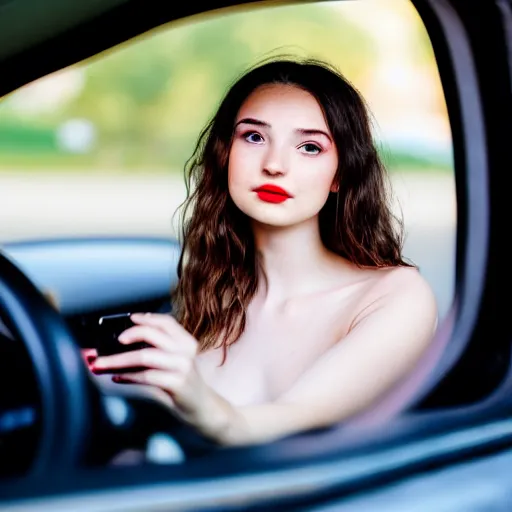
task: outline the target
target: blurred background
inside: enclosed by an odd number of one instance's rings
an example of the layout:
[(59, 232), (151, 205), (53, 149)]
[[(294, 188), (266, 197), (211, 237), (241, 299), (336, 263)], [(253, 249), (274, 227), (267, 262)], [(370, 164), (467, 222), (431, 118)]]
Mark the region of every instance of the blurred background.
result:
[(143, 35), (112, 50), (30, 84), (0, 100), (0, 242), (67, 236), (142, 235), (174, 236), (177, 225), (172, 215), (185, 196), (182, 167), (194, 148), (198, 134), (215, 111), (227, 88), (249, 67), (270, 56), (289, 55), (320, 58), (336, 66), (361, 92), (373, 113), (375, 138), (383, 159), (392, 176), (396, 198), (395, 207), (403, 212), (407, 233), (405, 256), (413, 260), (434, 288), (442, 316), (452, 301), (455, 259), (456, 202), (450, 127), (437, 67), (428, 35), (413, 6), (407, 0), (366, 0), (362, 2), (339, 1), (292, 5), (256, 6), (219, 11), (169, 24)]

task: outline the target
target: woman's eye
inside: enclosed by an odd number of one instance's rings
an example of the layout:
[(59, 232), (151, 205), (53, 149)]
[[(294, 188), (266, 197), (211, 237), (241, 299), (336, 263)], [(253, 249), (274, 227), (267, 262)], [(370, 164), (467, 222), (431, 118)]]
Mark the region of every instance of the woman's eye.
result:
[(255, 132), (249, 132), (251, 133), (244, 134), (244, 137), (248, 142), (255, 143), (259, 144), (263, 142), (263, 139), (260, 134), (259, 134)]
[(322, 151), (320, 147), (315, 144), (309, 143), (307, 143), (300, 147), (299, 150), (304, 153), (309, 154), (318, 154)]

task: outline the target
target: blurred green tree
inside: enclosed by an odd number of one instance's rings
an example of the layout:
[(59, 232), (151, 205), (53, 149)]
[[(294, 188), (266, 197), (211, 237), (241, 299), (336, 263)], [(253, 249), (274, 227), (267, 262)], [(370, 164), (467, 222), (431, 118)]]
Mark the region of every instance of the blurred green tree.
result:
[[(372, 74), (381, 55), (370, 29), (350, 16), (352, 2), (320, 2), (289, 5), (254, 5), (220, 10), (188, 18), (162, 26), (73, 67), (83, 75), (83, 85), (75, 96), (64, 101), (52, 111), (29, 113), (9, 109), (10, 98), (0, 104), (0, 134), (4, 132), (6, 144), (0, 146), (4, 158), (9, 147), (16, 148), (18, 162), (36, 158), (38, 150), (18, 151), (31, 140), (48, 141), (44, 162), (83, 165), (114, 169), (169, 169), (180, 171), (193, 150), (200, 131), (214, 112), (229, 86), (246, 70), (266, 58), (284, 55), (319, 58), (333, 64), (357, 87), (374, 80)], [(92, 122), (97, 130), (97, 144), (91, 154), (66, 155), (51, 138), (61, 124), (73, 118), (83, 118)], [(410, 15), (411, 7), (402, 2), (386, 5), (382, 0), (378, 3), (384, 11), (402, 16), (406, 10), (416, 26), (413, 44), (416, 64), (436, 71), (435, 61), (428, 37), (418, 16)], [(25, 125), (41, 132), (23, 136)]]
[(285, 54), (316, 57), (329, 60), (348, 76), (355, 80), (371, 62), (373, 54), (371, 42), (361, 30), (339, 16), (335, 18), (328, 6), (320, 4), (272, 7), (248, 12), (242, 9), (218, 12), (167, 25), (86, 62), (82, 67), (85, 77), (85, 84), (80, 94), (60, 112), (60, 118), (85, 117), (94, 122), (99, 131), (101, 144), (99, 154), (106, 164), (125, 166), (135, 165), (166, 166), (181, 168), (193, 149), (197, 135), (212, 113), (229, 85), (246, 69), (267, 56)]

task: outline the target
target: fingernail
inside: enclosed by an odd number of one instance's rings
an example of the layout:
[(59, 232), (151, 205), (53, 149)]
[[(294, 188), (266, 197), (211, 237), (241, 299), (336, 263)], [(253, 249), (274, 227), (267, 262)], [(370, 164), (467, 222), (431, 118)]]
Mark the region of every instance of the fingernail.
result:
[(118, 340), (122, 343), (123, 343), (128, 341), (128, 337), (126, 335), (122, 334), (118, 337)]
[(102, 373), (104, 370), (105, 369), (99, 368), (93, 364), (89, 367), (93, 373), (98, 374)]

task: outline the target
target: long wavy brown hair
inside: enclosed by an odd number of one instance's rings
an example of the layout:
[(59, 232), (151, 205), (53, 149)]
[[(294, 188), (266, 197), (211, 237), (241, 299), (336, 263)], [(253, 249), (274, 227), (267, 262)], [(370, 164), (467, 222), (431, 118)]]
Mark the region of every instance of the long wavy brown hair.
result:
[(338, 71), (326, 63), (315, 60), (278, 59), (260, 65), (250, 70), (235, 82), (222, 101), (215, 115), (200, 134), (194, 153), (185, 166), (187, 197), (182, 205), (181, 232), (182, 251), (178, 266), (178, 285), (171, 295), (176, 318), (199, 342), (199, 351), (222, 347), (225, 362), (228, 346), (237, 340), (245, 329), (247, 308), (257, 290), (261, 267), (256, 250), (249, 218), (236, 207), (228, 191), (228, 162), (237, 114), (243, 103), (254, 90), (263, 84), (283, 84), (296, 86), (313, 94), (322, 109), (338, 150), (337, 193), (331, 193), (319, 214), (319, 224), (322, 242), (331, 251), (362, 267), (412, 266), (402, 258), (403, 222), (391, 213), (389, 180), (373, 140), (368, 110), (360, 94)]

